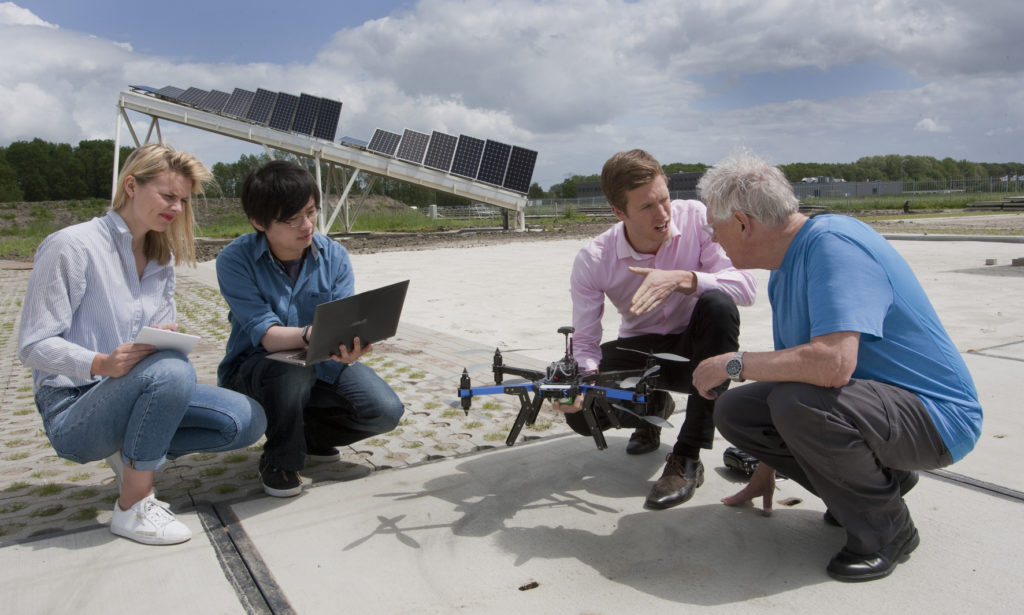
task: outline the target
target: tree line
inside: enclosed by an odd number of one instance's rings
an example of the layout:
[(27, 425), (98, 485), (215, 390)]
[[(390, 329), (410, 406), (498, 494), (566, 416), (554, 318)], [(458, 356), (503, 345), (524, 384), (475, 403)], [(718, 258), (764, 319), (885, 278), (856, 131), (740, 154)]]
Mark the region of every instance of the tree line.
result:
[[(18, 141), (0, 149), (0, 202), (73, 200), (94, 198), (109, 199), (113, 172), (113, 140), (83, 140), (76, 145), (52, 143), (37, 138), (30, 141)], [(941, 160), (928, 156), (889, 155), (863, 157), (852, 163), (795, 163), (779, 165), (791, 182), (798, 182), (807, 177), (829, 177), (851, 181), (881, 180), (886, 181), (945, 180), (964, 177), (972, 178), (1024, 176), (1024, 162), (981, 163), (947, 157)], [(368, 194), (386, 196), (414, 206), (469, 204), (468, 199), (401, 182), (390, 178), (361, 174), (352, 194), (361, 194), (369, 188)], [(245, 177), (271, 158), (264, 153), (257, 155), (242, 155), (235, 163), (218, 162), (211, 167), (215, 182), (207, 191), (208, 196), (238, 197)], [(575, 198), (577, 183), (598, 180), (600, 175), (573, 175), (545, 190), (535, 181), (530, 188), (528, 198)], [(703, 172), (710, 166), (702, 163), (673, 163), (662, 166), (667, 174), (679, 172)], [(284, 155), (315, 172), (313, 160)], [(119, 159), (122, 163), (133, 148), (121, 146)], [(327, 176), (326, 164), (321, 171)]]

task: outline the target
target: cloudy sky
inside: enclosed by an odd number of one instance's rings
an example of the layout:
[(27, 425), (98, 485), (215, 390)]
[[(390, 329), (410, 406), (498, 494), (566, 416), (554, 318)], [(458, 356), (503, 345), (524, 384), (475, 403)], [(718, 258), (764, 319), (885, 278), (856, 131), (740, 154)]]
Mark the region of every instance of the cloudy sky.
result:
[[(0, 145), (33, 138), (76, 144), (83, 139), (114, 137), (118, 93), (131, 85), (265, 89), (333, 98), (344, 102), (338, 133), (368, 140), (375, 128), (463, 133), (538, 150), (534, 179), (546, 189), (570, 175), (596, 173), (611, 153), (636, 146), (650, 150), (661, 162), (714, 162), (744, 144), (775, 162), (850, 162), (867, 155), (902, 154), (992, 162), (1024, 161), (1024, 13), (1018, 0), (439, 0), (217, 0), (133, 3), (122, 0), (20, 0), (0, 3)], [(164, 140), (211, 163), (262, 151), (242, 142), (163, 122)]]

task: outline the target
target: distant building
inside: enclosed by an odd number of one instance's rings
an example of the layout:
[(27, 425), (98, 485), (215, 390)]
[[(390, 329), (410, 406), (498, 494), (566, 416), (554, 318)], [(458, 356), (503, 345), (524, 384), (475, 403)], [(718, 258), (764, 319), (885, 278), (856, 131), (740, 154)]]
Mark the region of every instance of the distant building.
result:
[[(795, 195), (799, 198), (825, 198), (871, 196), (889, 194), (898, 194), (902, 192), (901, 181), (874, 181), (848, 182), (843, 179), (824, 176), (803, 178), (800, 182), (792, 184)], [(668, 176), (671, 199), (697, 199), (696, 186), (703, 173), (689, 172), (679, 172)], [(604, 199), (598, 180), (577, 183), (577, 199)]]
[[(668, 187), (672, 199), (696, 199), (696, 185), (703, 173), (693, 172), (681, 172), (668, 175)], [(588, 181), (577, 183), (577, 198), (583, 199), (590, 198), (604, 198), (599, 181)]]

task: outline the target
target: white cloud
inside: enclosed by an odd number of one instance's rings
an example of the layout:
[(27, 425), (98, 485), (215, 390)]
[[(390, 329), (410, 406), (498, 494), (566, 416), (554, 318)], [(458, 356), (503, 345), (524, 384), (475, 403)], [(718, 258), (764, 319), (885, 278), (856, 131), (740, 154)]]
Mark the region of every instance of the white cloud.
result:
[(20, 7), (12, 2), (0, 2), (0, 25), (9, 25), (40, 26), (50, 28), (57, 28), (57, 26), (44, 21), (28, 10)]
[[(647, 147), (664, 162), (714, 162), (742, 143), (777, 161), (850, 161), (866, 155), (901, 153), (988, 161), (1021, 159), (1013, 129), (1024, 125), (1024, 59), (1017, 41), (1024, 17), (1014, 1), (996, 0), (982, 12), (968, 0), (817, 1), (777, 0), (725, 3), (712, 0), (549, 0), (422, 0), (406, 10), (338, 32), (309, 65), (182, 62), (135, 52), (130, 45), (58, 28), (9, 2), (0, 3), (0, 104), (9, 111), (0, 117), (0, 144), (37, 137), (66, 142), (113, 136), (117, 93), (131, 85), (266, 88), (331, 97), (344, 101), (338, 134), (367, 139), (375, 128), (465, 133), (529, 147), (540, 153), (534, 178), (546, 188), (571, 173), (594, 174), (612, 152), (629, 147)], [(821, 70), (821, 85), (794, 97), (781, 88), (770, 104), (752, 100), (723, 111), (699, 110), (709, 93), (699, 79), (720, 74), (729, 79), (756, 73), (772, 74), (811, 67)], [(850, 64), (891, 67), (891, 72), (916, 76), (914, 89), (891, 87), (877, 91), (869, 79), (833, 93), (826, 78), (831, 67)], [(168, 125), (163, 131), (208, 161), (233, 160), (232, 144), (219, 137)]]
[(915, 130), (925, 132), (942, 133), (946, 133), (950, 132), (950, 128), (947, 126), (942, 124), (931, 118), (923, 118), (915, 124)]

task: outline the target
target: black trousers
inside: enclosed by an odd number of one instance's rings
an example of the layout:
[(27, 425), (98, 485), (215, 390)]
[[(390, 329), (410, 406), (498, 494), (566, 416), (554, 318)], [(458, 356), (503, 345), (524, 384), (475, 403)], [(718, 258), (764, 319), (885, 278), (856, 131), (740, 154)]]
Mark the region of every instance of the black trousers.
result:
[[(656, 387), (688, 394), (685, 417), (673, 449), (677, 455), (695, 456), (701, 448), (710, 449), (713, 443), (715, 426), (713, 420), (715, 401), (702, 398), (692, 386), (692, 370), (705, 358), (738, 350), (740, 318), (735, 302), (725, 292), (714, 290), (703, 293), (698, 300), (688, 326), (681, 333), (667, 335), (651, 334), (614, 340), (601, 345), (602, 356), (598, 371), (642, 369), (647, 358), (642, 354), (621, 349), (625, 348), (653, 352), (669, 352), (688, 358), (690, 362), (658, 361), (661, 367)], [(581, 413), (566, 414), (567, 424), (578, 433), (589, 436), (590, 432)], [(619, 413), (620, 424), (625, 427), (634, 428), (648, 424), (627, 413)], [(612, 425), (603, 415), (598, 414), (599, 425), (603, 431)]]

